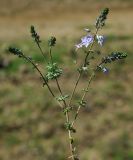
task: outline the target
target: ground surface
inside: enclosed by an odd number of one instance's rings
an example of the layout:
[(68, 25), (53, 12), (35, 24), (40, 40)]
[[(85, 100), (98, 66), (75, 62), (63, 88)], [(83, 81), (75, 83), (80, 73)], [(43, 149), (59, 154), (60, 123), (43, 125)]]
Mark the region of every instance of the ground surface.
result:
[[(102, 0), (98, 1), (86, 0), (75, 0), (71, 1), (59, 0), (34, 0), (30, 1), (24, 0), (21, 2), (17, 0), (0, 0), (0, 160), (65, 160), (69, 154), (66, 132), (64, 128), (63, 115), (59, 113), (58, 105), (52, 100), (46, 88), (43, 88), (37, 73), (33, 72), (32, 68), (21, 60), (13, 56), (9, 55), (6, 51), (9, 45), (14, 45), (22, 48), (25, 53), (33, 56), (36, 61), (41, 61), (41, 67), (44, 68), (44, 63), (38, 50), (30, 36), (29, 29), (30, 25), (34, 24), (44, 40), (43, 44), (43, 48), (47, 54), (47, 40), (49, 36), (54, 35), (57, 39), (57, 45), (54, 51), (54, 59), (60, 63), (67, 75), (59, 79), (65, 93), (69, 93), (73, 86), (73, 82), (78, 76), (71, 71), (77, 67), (73, 63), (74, 58), (72, 53), (75, 45), (80, 37), (86, 33), (82, 30), (86, 27), (94, 29), (93, 25), (100, 9), (106, 6), (111, 8), (106, 27), (99, 33), (107, 36), (107, 40), (105, 48), (101, 50), (105, 53), (120, 50), (128, 52), (128, 57), (126, 61), (122, 61), (112, 66), (109, 74), (105, 75), (98, 73), (96, 80), (92, 83), (90, 91), (87, 98), (87, 107), (81, 111), (81, 118), (76, 122), (77, 130), (76, 137), (77, 149), (79, 152), (82, 160), (133, 160), (133, 128), (132, 124), (133, 118), (133, 97), (132, 99), (133, 88), (132, 84), (133, 78), (132, 65), (133, 57), (132, 53), (133, 49), (133, 23), (132, 19), (133, 15), (133, 1), (129, 0), (125, 1), (121, 0), (117, 0), (108, 1)], [(78, 99), (80, 90), (85, 84), (86, 76), (83, 77), (79, 87), (75, 99)], [(78, 52), (79, 59), (83, 58), (83, 53)], [(51, 84), (58, 95), (57, 89), (53, 83)], [(72, 67), (70, 73), (68, 66)]]

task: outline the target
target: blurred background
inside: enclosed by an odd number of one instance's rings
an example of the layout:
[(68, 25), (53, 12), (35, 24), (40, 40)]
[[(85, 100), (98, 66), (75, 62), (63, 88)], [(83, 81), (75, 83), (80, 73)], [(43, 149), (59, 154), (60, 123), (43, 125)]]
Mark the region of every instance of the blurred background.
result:
[[(55, 36), (57, 39), (57, 44), (54, 49), (53, 54), (55, 61), (59, 62), (65, 73), (59, 80), (64, 92), (69, 94), (73, 85), (74, 81), (77, 77), (76, 72), (76, 66), (73, 62), (76, 58), (81, 59), (84, 55), (80, 51), (75, 55), (74, 46), (85, 33), (84, 28), (89, 27), (93, 32), (96, 18), (104, 7), (110, 7), (110, 12), (105, 27), (101, 30), (99, 34), (107, 36), (107, 40), (102, 52), (107, 54), (113, 51), (123, 51), (128, 53), (128, 57), (125, 61), (121, 61), (110, 66), (110, 71), (108, 75), (101, 73), (98, 74), (94, 82), (92, 83), (90, 91), (87, 97), (87, 107), (81, 111), (81, 117), (76, 124), (77, 129), (76, 138), (77, 151), (79, 151), (81, 160), (133, 160), (133, 83), (133, 73), (132, 69), (133, 57), (133, 0), (22, 0), (0, 0), (0, 160), (65, 160), (69, 154), (69, 147), (67, 139), (67, 134), (64, 128), (64, 115), (59, 112), (60, 110), (55, 102), (51, 100), (51, 97), (46, 88), (42, 87), (41, 80), (31, 66), (22, 60), (9, 54), (6, 49), (10, 46), (16, 46), (22, 49), (28, 55), (32, 56), (35, 61), (40, 63), (41, 69), (45, 69), (45, 64), (38, 49), (34, 43), (30, 35), (30, 26), (34, 25), (41, 37), (43, 49), (47, 56), (48, 47), (47, 46), (47, 41), (50, 36)], [(84, 76), (81, 81), (75, 99), (79, 99), (79, 93), (88, 77)], [(59, 94), (54, 82), (49, 85), (53, 86), (55, 93)], [(71, 71), (74, 70), (75, 74)], [(68, 65), (71, 69), (67, 67)]]

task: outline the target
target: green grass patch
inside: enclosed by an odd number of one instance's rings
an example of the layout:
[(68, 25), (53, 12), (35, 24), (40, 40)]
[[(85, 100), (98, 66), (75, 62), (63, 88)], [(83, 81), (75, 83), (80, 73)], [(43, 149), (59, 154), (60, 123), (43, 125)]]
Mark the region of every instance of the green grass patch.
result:
[(15, 135), (15, 133), (10, 134), (12, 133), (8, 134), (5, 138), (5, 143), (6, 147), (12, 147), (21, 143), (21, 140), (17, 137), (19, 136)]
[(129, 40), (133, 40), (133, 36), (131, 35), (117, 35), (117, 36), (110, 34), (111, 35), (107, 35), (107, 40), (112, 41), (118, 41)]

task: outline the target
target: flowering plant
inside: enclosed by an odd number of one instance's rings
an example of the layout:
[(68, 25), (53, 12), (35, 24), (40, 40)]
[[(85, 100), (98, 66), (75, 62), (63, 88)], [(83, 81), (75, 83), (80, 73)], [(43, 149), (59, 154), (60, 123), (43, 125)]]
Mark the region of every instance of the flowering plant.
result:
[[(81, 109), (86, 106), (87, 103), (85, 99), (87, 94), (89, 90), (90, 85), (95, 76), (98, 70), (108, 74), (109, 70), (106, 65), (107, 63), (111, 63), (115, 61), (123, 59), (127, 57), (127, 54), (122, 52), (115, 51), (110, 54), (107, 55), (102, 57), (101, 59), (92, 69), (89, 67), (92, 59), (97, 58), (96, 55), (102, 55), (98, 53), (100, 53), (93, 49), (95, 43), (96, 43), (101, 47), (103, 46), (105, 42), (105, 38), (104, 36), (99, 34), (98, 32), (105, 26), (105, 22), (107, 18), (108, 12), (109, 14), (109, 8), (105, 8), (100, 14), (96, 21), (95, 26), (96, 29), (94, 34), (87, 27), (85, 30), (87, 33), (87, 35), (81, 38), (81, 42), (75, 45), (77, 53), (81, 49), (83, 49), (85, 57), (82, 61), (82, 64), (78, 67), (77, 71), (77, 79), (73, 86), (72, 93), (70, 94), (64, 94), (60, 85), (59, 80), (63, 72), (62, 68), (59, 67), (58, 63), (56, 63), (53, 57), (52, 52), (53, 47), (56, 45), (56, 39), (55, 37), (51, 37), (48, 42), (49, 50), (49, 56), (50, 60), (48, 61), (47, 61), (44, 53), (41, 46), (41, 42), (40, 37), (36, 31), (34, 26), (31, 26), (31, 35), (40, 51), (43, 57), (46, 61), (46, 69), (47, 73), (44, 75), (37, 64), (35, 62), (31, 57), (29, 57), (25, 54), (20, 49), (12, 47), (9, 47), (9, 52), (29, 62), (35, 69), (39, 74), (43, 81), (43, 86), (46, 86), (54, 99), (56, 100), (64, 115), (65, 115), (66, 121), (64, 125), (68, 133), (70, 149), (71, 154), (70, 154), (69, 158), (73, 160), (79, 160), (79, 157), (76, 150), (75, 142), (73, 137), (74, 133), (76, 133), (75, 123), (79, 115)], [(73, 103), (73, 99), (78, 85), (84, 72), (85, 72), (90, 69), (91, 70), (91, 74), (89, 78), (87, 80), (87, 85), (83, 90), (83, 95), (78, 99), (78, 103), (74, 104)], [(56, 96), (56, 95), (53, 90), (49, 83), (49, 81), (55, 81), (55, 82), (60, 93), (60, 96)], [(76, 111), (72, 109), (76, 106), (77, 106)], [(87, 72), (88, 76), (89, 76), (88, 72)], [(70, 99), (67, 101), (65, 100)]]

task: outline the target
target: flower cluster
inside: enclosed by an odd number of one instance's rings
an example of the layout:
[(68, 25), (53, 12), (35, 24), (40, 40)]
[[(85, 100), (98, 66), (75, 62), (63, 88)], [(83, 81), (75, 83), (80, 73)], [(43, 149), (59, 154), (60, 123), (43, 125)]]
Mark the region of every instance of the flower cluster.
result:
[(110, 70), (102, 65), (105, 64), (113, 62), (117, 60), (119, 60), (123, 59), (127, 57), (127, 54), (122, 52), (113, 52), (107, 56), (102, 58), (101, 64), (97, 66), (97, 70), (102, 70), (102, 72), (106, 73), (110, 72), (108, 71)]
[(110, 71), (109, 70), (108, 68), (101, 65), (99, 65), (98, 67), (97, 65), (97, 70), (101, 70), (101, 71), (106, 74)]
[(109, 10), (110, 9), (106, 8), (101, 12), (100, 16), (97, 18), (95, 25), (97, 29), (101, 28), (105, 25), (105, 21), (107, 18), (108, 12), (109, 14)]
[[(81, 38), (81, 42), (80, 43), (75, 45), (76, 47), (76, 49), (82, 48), (84, 46), (87, 48), (90, 44), (94, 42), (94, 36), (90, 34), (87, 34), (87, 35)], [(103, 46), (103, 45), (105, 41), (105, 37), (100, 35), (96, 35), (96, 39), (98, 43), (99, 44), (101, 45), (99, 46)]]
[(103, 45), (105, 41), (105, 37), (100, 35), (96, 35), (96, 38), (98, 42), (99, 45), (100, 43), (100, 46), (104, 46)]
[[(101, 28), (105, 25), (105, 21), (109, 12), (109, 9), (107, 8), (105, 8), (101, 13), (99, 17), (97, 18), (96, 23), (95, 25), (97, 30)], [(79, 48), (80, 48), (84, 46), (87, 48), (92, 42), (93, 44), (94, 38), (94, 36), (90, 34), (88, 34), (82, 38), (81, 39), (81, 43), (75, 45), (77, 50)], [(104, 36), (99, 35), (95, 35), (98, 42), (98, 45), (99, 43), (102, 47), (105, 40)], [(88, 29), (88, 28), (84, 30), (89, 33), (91, 31)]]
[(81, 39), (81, 43), (75, 45), (77, 49), (82, 47), (85, 46), (86, 48), (93, 42), (94, 38), (92, 35), (89, 34), (87, 35), (82, 38)]
[(9, 47), (8, 50), (9, 52), (15, 55), (16, 55), (21, 58), (23, 55), (22, 51), (20, 49), (13, 47)]
[(51, 37), (48, 42), (48, 44), (50, 47), (55, 46), (56, 42), (56, 38), (55, 37)]
[(102, 60), (102, 63), (110, 63), (117, 60), (123, 59), (127, 57), (127, 54), (122, 52), (112, 52), (111, 54), (106, 57), (105, 56)]
[(48, 80), (55, 79), (61, 76), (62, 72), (62, 69), (57, 66), (57, 63), (49, 63), (47, 66), (47, 70), (46, 79)]
[(34, 39), (36, 43), (40, 43), (41, 42), (40, 37), (36, 31), (34, 26), (31, 26), (31, 35), (33, 39)]

